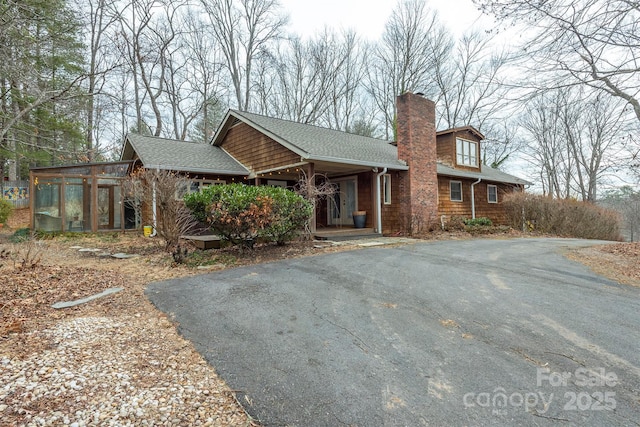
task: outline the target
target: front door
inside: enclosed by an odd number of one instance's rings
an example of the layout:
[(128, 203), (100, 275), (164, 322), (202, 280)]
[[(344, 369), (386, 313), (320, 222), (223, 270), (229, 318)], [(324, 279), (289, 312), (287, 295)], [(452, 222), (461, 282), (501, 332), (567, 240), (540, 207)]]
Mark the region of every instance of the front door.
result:
[(336, 191), (332, 198), (328, 200), (329, 205), (328, 209), (329, 217), (329, 225), (353, 225), (353, 211), (357, 210), (357, 180), (354, 176), (353, 178), (347, 178), (331, 181)]

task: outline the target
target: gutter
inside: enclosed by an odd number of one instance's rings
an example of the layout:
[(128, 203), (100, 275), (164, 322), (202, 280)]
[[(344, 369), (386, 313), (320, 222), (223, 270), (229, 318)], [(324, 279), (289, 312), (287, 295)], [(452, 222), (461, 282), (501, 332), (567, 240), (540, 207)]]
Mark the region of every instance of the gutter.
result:
[(471, 199), (472, 215), (472, 219), (474, 219), (476, 218), (475, 207), (475, 201), (474, 186), (482, 181), (482, 178), (478, 178), (478, 180), (471, 184)]
[(327, 162), (332, 163), (338, 163), (351, 165), (368, 167), (377, 168), (391, 168), (395, 170), (409, 170), (409, 168), (406, 164), (398, 163), (381, 163), (371, 162), (363, 160), (359, 160), (339, 158), (328, 156), (320, 156), (310, 155), (305, 157), (301, 157), (301, 161)]
[[(376, 211), (377, 227), (376, 232), (382, 235), (382, 222), (381, 213), (382, 209), (381, 204), (382, 202), (380, 194), (381, 190), (380, 183), (380, 179), (387, 171), (387, 167), (384, 167), (383, 170), (376, 175)], [(377, 168), (372, 171), (377, 173)]]

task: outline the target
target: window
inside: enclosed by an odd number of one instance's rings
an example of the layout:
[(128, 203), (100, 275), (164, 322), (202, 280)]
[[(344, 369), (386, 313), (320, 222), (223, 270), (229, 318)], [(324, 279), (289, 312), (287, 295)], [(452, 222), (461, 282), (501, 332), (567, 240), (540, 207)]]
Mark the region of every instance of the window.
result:
[(384, 174), (383, 177), (384, 204), (386, 205), (390, 205), (391, 203), (391, 175), (389, 174)]
[(453, 201), (459, 201), (459, 202), (463, 201), (462, 188), (462, 182), (460, 181), (450, 181), (450, 200)]
[(498, 198), (497, 187), (496, 185), (487, 185), (487, 189), (488, 201), (490, 203), (496, 203), (498, 202)]
[(222, 180), (193, 180), (186, 184), (182, 185), (176, 189), (175, 196), (176, 200), (182, 200), (186, 194), (200, 191), (204, 188), (211, 185), (222, 185), (227, 183)]
[(287, 188), (287, 181), (279, 180), (268, 180), (267, 183), (268, 186), (279, 187), (283, 188)]
[(477, 144), (478, 143), (458, 138), (456, 141), (457, 165), (474, 166), (478, 166), (477, 151)]

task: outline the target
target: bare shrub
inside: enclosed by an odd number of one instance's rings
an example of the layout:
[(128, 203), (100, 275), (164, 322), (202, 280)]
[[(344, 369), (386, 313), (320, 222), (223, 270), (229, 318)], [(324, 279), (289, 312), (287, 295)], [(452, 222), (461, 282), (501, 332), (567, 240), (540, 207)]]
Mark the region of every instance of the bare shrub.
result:
[[(189, 188), (191, 182), (188, 176), (180, 175), (170, 171), (146, 169), (140, 168), (127, 178), (123, 184), (124, 192), (130, 200), (134, 200), (134, 208), (138, 210), (137, 214), (139, 215), (143, 203), (151, 207), (155, 202), (157, 214), (155, 227), (157, 234), (165, 240), (165, 250), (171, 253), (181, 253), (180, 246), (180, 237), (197, 228), (198, 223), (179, 196), (182, 190)], [(183, 257), (178, 257), (177, 262)]]
[[(314, 212), (322, 200), (326, 200), (329, 207), (335, 203), (334, 196), (337, 191), (336, 185), (332, 184), (327, 176), (322, 174), (314, 174), (309, 177), (303, 169), (301, 172), (298, 182), (294, 188), (295, 193), (296, 193), (302, 197), (312, 205)], [(307, 236), (311, 234), (309, 227), (309, 223), (306, 226), (306, 232)]]
[(461, 216), (453, 216), (445, 223), (444, 228), (445, 231), (464, 231), (466, 227), (465, 226), (465, 218)]
[(0, 260), (7, 260), (11, 259), (14, 268), (23, 270), (30, 269), (35, 269), (40, 266), (44, 253), (46, 247), (36, 232), (31, 231), (29, 235), (23, 237), (18, 241), (15, 242), (11, 250), (3, 248), (0, 248)]
[(620, 220), (619, 215), (612, 211), (587, 202), (581, 202), (574, 199), (556, 199), (545, 196), (522, 193), (514, 193), (505, 197), (503, 204), (507, 215), (507, 219), (512, 227), (526, 231), (534, 231), (568, 237), (621, 241), (620, 230)]
[(298, 182), (294, 188), (295, 192), (306, 200), (311, 203), (314, 208), (317, 208), (319, 202), (323, 200), (333, 201), (333, 197), (337, 191), (336, 187), (329, 179), (326, 175), (320, 174), (315, 174), (309, 177), (302, 169)]

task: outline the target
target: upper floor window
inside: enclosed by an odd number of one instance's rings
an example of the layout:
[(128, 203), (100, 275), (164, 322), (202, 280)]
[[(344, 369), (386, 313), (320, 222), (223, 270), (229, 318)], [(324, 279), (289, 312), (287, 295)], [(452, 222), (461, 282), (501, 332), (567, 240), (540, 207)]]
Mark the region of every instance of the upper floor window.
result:
[(466, 140), (457, 138), (456, 141), (456, 147), (457, 163), (458, 165), (473, 166), (478, 166), (477, 146), (476, 142)]

